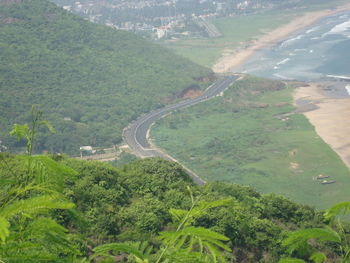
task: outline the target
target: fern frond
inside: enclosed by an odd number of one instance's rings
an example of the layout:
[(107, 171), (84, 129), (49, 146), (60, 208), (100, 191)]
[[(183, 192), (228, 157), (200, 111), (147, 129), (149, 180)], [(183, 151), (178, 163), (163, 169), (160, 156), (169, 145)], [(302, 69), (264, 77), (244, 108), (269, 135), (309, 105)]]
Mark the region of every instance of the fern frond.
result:
[(203, 238), (217, 240), (227, 241), (230, 239), (225, 236), (216, 232), (210, 230), (202, 227), (186, 227), (188, 228), (184, 228), (181, 232), (189, 234), (198, 236)]
[[(188, 237), (188, 235), (182, 235), (179, 239), (175, 247), (176, 249), (180, 249), (185, 243)], [(191, 242), (189, 243), (192, 243), (193, 242), (191, 238)]]
[(36, 156), (22, 156), (16, 157), (23, 163), (24, 167), (29, 167), (29, 176), (36, 181), (33, 182), (40, 184), (47, 182), (51, 182), (55, 185), (62, 184), (63, 182), (63, 178), (67, 176), (73, 176), (77, 174), (77, 172), (70, 168), (60, 163), (53, 161), (49, 156), (43, 155)]
[(93, 256), (93, 258), (100, 255), (105, 256), (110, 254), (108, 253), (112, 251), (115, 254), (121, 252), (126, 253), (142, 260), (146, 259), (145, 258), (143, 254), (136, 248), (134, 246), (128, 245), (124, 243), (111, 243), (109, 244), (101, 245), (93, 249), (93, 250), (95, 253)]
[(208, 243), (209, 242), (217, 247), (227, 251), (229, 252), (232, 250), (222, 242), (218, 240), (214, 239), (208, 239)]
[(195, 238), (192, 237), (193, 243), (192, 241), (191, 247), (188, 248), (191, 249), (192, 249), (194, 244), (195, 240), (197, 240), (199, 245), (199, 249), (200, 253), (203, 253), (204, 249), (204, 248), (203, 244), (202, 239), (197, 237)]
[(69, 209), (74, 207), (73, 203), (58, 199), (54, 196), (46, 195), (41, 195), (43, 196), (34, 197), (22, 200), (18, 200), (8, 205), (0, 210), (0, 214), (5, 218), (8, 219), (18, 214), (23, 214), (25, 213), (29, 215), (33, 215), (38, 213), (52, 209)]
[(328, 220), (332, 219), (341, 214), (344, 215), (345, 215), (350, 212), (350, 202), (341, 202), (343, 203), (339, 203), (330, 208), (325, 211), (324, 216), (327, 220)]
[(53, 219), (49, 218), (40, 217), (32, 222), (26, 229), (25, 232), (28, 236), (28, 237), (35, 238), (40, 237), (48, 232), (54, 232), (58, 234), (62, 235), (67, 232), (67, 229), (60, 225), (55, 221)]
[(59, 163), (55, 161), (50, 157), (46, 155), (40, 155), (36, 156), (33, 156), (32, 158), (37, 161), (43, 164), (46, 168), (50, 174), (58, 175), (63, 176), (73, 176), (77, 174), (77, 172), (71, 168), (63, 164)]
[(303, 248), (308, 245), (308, 241), (311, 239), (316, 239), (319, 241), (327, 241), (331, 242), (340, 243), (341, 241), (339, 234), (330, 228), (313, 228), (309, 229), (305, 229), (290, 233), (288, 237), (281, 243), (285, 246), (288, 247), (288, 251), (290, 254), (294, 251)]
[(170, 215), (172, 216), (173, 222), (178, 222), (184, 219), (188, 212), (187, 210), (178, 209), (174, 209), (172, 207), (169, 211)]
[(316, 252), (312, 254), (309, 259), (315, 262), (316, 263), (322, 263), (326, 261), (327, 259), (326, 255), (324, 253), (320, 252)]
[(235, 200), (231, 198), (226, 198), (228, 199), (223, 199), (210, 202), (202, 201), (199, 202), (197, 207), (196, 208), (197, 210), (201, 210), (205, 211), (209, 209), (218, 207), (234, 205), (236, 204)]
[(180, 237), (184, 235), (200, 237), (201, 239), (208, 240), (228, 241), (230, 239), (225, 236), (205, 228), (201, 227), (188, 227), (176, 232), (161, 232), (160, 234), (160, 238), (164, 240), (165, 242), (169, 241), (171, 242), (178, 239)]
[(22, 137), (23, 138), (27, 140), (29, 140), (30, 134), (30, 129), (28, 125), (26, 124), (22, 125), (16, 124), (14, 124), (12, 129), (9, 134), (12, 136), (17, 136), (17, 140), (20, 141)]
[(42, 194), (42, 193), (46, 193), (52, 195), (50, 196), (55, 196), (59, 197), (60, 194), (57, 193), (57, 191), (52, 189), (45, 184), (38, 184), (30, 183), (24, 186), (14, 186), (8, 189), (6, 195), (0, 197), (1, 204), (0, 205), (0, 212), (3, 206), (4, 207), (10, 204), (15, 200), (19, 198), (21, 199), (25, 197), (30, 193), (34, 193), (34, 192)]
[(214, 246), (211, 244), (207, 242), (204, 242), (204, 246), (206, 247), (210, 254), (212, 258), (212, 262), (218, 262), (217, 258), (218, 259), (220, 260), (220, 262), (225, 263), (226, 261), (221, 254), (220, 250), (219, 250)]
[[(143, 259), (139, 259), (142, 260), (139, 262), (148, 262), (148, 259), (152, 257), (152, 253), (154, 249), (154, 247), (147, 241), (139, 241), (135, 242), (126, 242), (122, 244), (128, 245), (136, 249), (143, 255)], [(134, 257), (136, 261), (138, 261), (137, 257)]]
[(189, 226), (194, 220), (195, 219), (203, 215), (210, 209), (223, 206), (227, 206), (234, 205), (235, 203), (234, 199), (230, 198), (226, 199), (218, 200), (212, 202), (202, 201), (198, 202), (198, 204), (189, 211), (180, 209), (170, 209), (169, 211), (171, 215), (174, 222), (176, 222), (185, 221), (183, 225), (185, 226)]
[(141, 258), (135, 255), (134, 254), (133, 258), (136, 262), (137, 263), (147, 263), (151, 262), (148, 260), (152, 257), (152, 253), (154, 248), (152, 245), (150, 245), (148, 241), (144, 241), (142, 242), (136, 242), (135, 247), (141, 254), (142, 252), (143, 257)]
[(222, 242), (230, 240), (225, 236), (205, 228), (201, 227), (186, 227), (181, 230), (176, 232), (161, 232), (160, 237), (167, 246), (173, 246), (176, 250), (183, 249), (188, 252), (192, 251), (199, 248), (199, 253), (203, 253), (205, 248), (210, 254), (215, 263), (217, 258), (219, 258), (221, 262), (225, 262), (224, 258), (222, 257), (220, 249), (231, 251), (231, 249)]
[(60, 253), (69, 254), (79, 254), (79, 250), (68, 240), (66, 233), (68, 232), (67, 229), (60, 225), (54, 220), (50, 218), (42, 217), (33, 220), (25, 229), (22, 234), (22, 239), (30, 240), (42, 244), (46, 244), (46, 248), (49, 250), (60, 251)]
[(189, 214), (189, 218), (197, 218), (205, 214), (206, 211), (210, 209), (219, 207), (226, 206), (234, 205), (235, 203), (234, 199), (230, 198), (226, 199), (218, 200), (210, 202), (204, 201), (200, 201), (197, 206), (192, 209)]

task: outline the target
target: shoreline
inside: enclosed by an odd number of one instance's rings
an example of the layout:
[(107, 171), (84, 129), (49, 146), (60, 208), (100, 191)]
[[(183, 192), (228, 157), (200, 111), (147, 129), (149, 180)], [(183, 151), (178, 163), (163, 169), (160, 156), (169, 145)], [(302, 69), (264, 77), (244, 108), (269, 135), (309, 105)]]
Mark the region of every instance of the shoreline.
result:
[(330, 9), (319, 11), (305, 13), (304, 15), (263, 35), (257, 40), (253, 42), (246, 48), (237, 50), (236, 53), (226, 56), (221, 57), (212, 67), (212, 70), (216, 73), (223, 73), (227, 72), (232, 69), (239, 66), (252, 56), (255, 52), (267, 46), (268, 45), (272, 45), (280, 41), (299, 30), (300, 30), (313, 24), (325, 17), (339, 13), (345, 11), (350, 10), (350, 2), (334, 9)]
[(302, 100), (303, 101), (308, 101), (310, 105), (316, 106), (315, 109), (308, 111), (302, 113), (314, 127), (317, 134), (335, 151), (346, 166), (350, 169), (350, 122), (349, 118), (350, 114), (350, 98), (333, 98), (324, 93), (323, 89), (328, 85), (325, 83), (310, 83), (310, 86), (297, 88), (293, 94), (294, 101)]

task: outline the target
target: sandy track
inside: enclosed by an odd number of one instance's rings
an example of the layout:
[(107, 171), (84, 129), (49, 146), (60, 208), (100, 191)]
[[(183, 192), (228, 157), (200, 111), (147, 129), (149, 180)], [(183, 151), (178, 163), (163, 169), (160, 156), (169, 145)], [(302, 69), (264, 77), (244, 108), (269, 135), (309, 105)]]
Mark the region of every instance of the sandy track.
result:
[(295, 100), (301, 99), (310, 101), (318, 107), (318, 109), (303, 113), (314, 127), (319, 136), (337, 153), (346, 165), (350, 168), (350, 98), (336, 99), (325, 96), (322, 91), (320, 86), (316, 84), (313, 84), (309, 87), (304, 87), (298, 88), (294, 94)]
[(254, 42), (252, 42), (250, 46), (244, 49), (239, 50), (234, 54), (222, 57), (212, 68), (214, 72), (221, 73), (226, 72), (235, 67), (246, 61), (254, 52), (266, 46), (274, 43), (284, 38), (300, 29), (311, 25), (319, 20), (324, 17), (337, 13), (348, 10), (350, 10), (350, 3), (346, 4), (331, 10), (325, 10), (306, 13), (306, 14), (294, 20), (289, 23), (278, 28), (264, 35), (260, 38)]

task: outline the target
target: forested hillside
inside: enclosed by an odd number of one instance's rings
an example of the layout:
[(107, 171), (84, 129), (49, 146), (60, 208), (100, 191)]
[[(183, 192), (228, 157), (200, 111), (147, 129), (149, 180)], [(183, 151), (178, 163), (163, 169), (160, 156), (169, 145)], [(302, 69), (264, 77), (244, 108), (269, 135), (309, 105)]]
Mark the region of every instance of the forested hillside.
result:
[(203, 68), (173, 54), (165, 49), (150, 43), (132, 34), (93, 24), (71, 14), (44, 0), (8, 0), (0, 2), (0, 112), (0, 141), (12, 150), (25, 146), (6, 136), (11, 124), (28, 121), (28, 111), (32, 104), (39, 104), (45, 113), (45, 118), (51, 121), (58, 132), (52, 136), (42, 132), (38, 138), (37, 151), (76, 153), (81, 145), (106, 146), (121, 142), (121, 129), (142, 113), (146, 112), (177, 99), (181, 91), (191, 86), (207, 87), (212, 72), (208, 69)]
[[(306, 259), (316, 251), (322, 251), (330, 259), (335, 260), (342, 257), (349, 237), (348, 225), (343, 223), (340, 230), (336, 224), (332, 230), (325, 225), (331, 221), (323, 219), (322, 213), (310, 207), (298, 204), (276, 194), (262, 195), (248, 187), (224, 183), (210, 183), (203, 187), (196, 186), (178, 164), (159, 159), (140, 160), (117, 168), (101, 163), (75, 160), (60, 156), (14, 156), (0, 153), (1, 164), (0, 168), (1, 190), (6, 194), (1, 197), (1, 215), (0, 236), (3, 242), (0, 248), (0, 259), (9, 262), (125, 262), (130, 252), (146, 260), (137, 262), (155, 262), (157, 258), (163, 258), (159, 262), (276, 262), (290, 254)], [(182, 231), (196, 230), (200, 232), (188, 233), (188, 238), (195, 236), (192, 244), (181, 239), (173, 249), (164, 246), (167, 236), (177, 231), (178, 220), (185, 211), (192, 211), (192, 216), (187, 221)], [(323, 236), (318, 236), (320, 242), (312, 243), (298, 253), (291, 253), (302, 243), (314, 237), (311, 233), (298, 239), (293, 232), (297, 230), (310, 231), (310, 227), (319, 234), (323, 231)], [(202, 261), (195, 260), (190, 257), (209, 254), (215, 251), (217, 258), (208, 257)], [(292, 249), (288, 247), (288, 237), (294, 237)], [(13, 180), (14, 176), (24, 179), (28, 183), (23, 183)], [(199, 254), (198, 242), (203, 242), (204, 250)], [(27, 161), (33, 163), (33, 169), (27, 170)], [(128, 262), (136, 262), (135, 258), (130, 256)], [(177, 253), (182, 251), (182, 261)], [(193, 249), (182, 249), (193, 245)], [(338, 249), (341, 242), (345, 247)], [(83, 258), (90, 259), (85, 261), (79, 261)], [(288, 262), (305, 262), (303, 261), (284, 261)], [(333, 231), (340, 231), (340, 236)]]

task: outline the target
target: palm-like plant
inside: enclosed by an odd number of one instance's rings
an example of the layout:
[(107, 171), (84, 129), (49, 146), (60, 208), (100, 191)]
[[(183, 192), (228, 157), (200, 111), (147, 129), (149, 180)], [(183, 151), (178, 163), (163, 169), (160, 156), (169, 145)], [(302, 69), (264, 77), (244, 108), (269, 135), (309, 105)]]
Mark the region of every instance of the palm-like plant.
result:
[(32, 156), (35, 134), (39, 126), (44, 124), (52, 130), (51, 126), (47, 122), (41, 121), (42, 112), (32, 108), (32, 126), (15, 124), (11, 134), (16, 136), (20, 139), (27, 139), (27, 156), (10, 157), (4, 154), (0, 156), (0, 233), (0, 260), (4, 262), (39, 262), (43, 261), (59, 262), (63, 258), (67, 259), (67, 255), (74, 257), (79, 252), (69, 241), (66, 229), (58, 224), (50, 216), (50, 211), (57, 209), (69, 209), (75, 206), (74, 204), (64, 199), (59, 192), (59, 182), (63, 175), (73, 173), (73, 171), (56, 163), (50, 158), (46, 156)]

